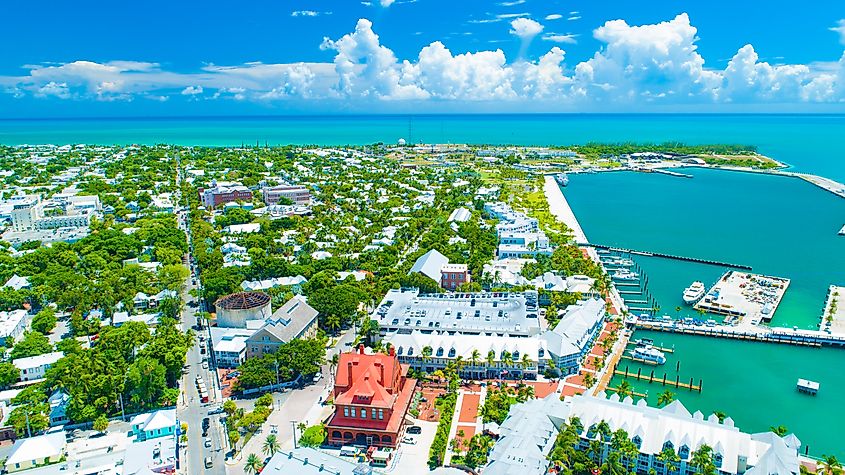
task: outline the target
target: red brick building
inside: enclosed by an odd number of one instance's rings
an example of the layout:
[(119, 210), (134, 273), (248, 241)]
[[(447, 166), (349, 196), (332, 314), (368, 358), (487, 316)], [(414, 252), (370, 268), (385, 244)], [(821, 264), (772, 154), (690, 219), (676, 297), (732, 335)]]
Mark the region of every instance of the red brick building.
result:
[(238, 183), (213, 183), (211, 188), (199, 188), (198, 191), (200, 198), (204, 206), (210, 209), (215, 208), (225, 203), (241, 201), (247, 203), (252, 202), (253, 196), (251, 191), (246, 187)]
[(407, 377), (409, 365), (401, 365), (392, 348), (389, 355), (381, 354), (365, 354), (363, 344), (357, 352), (340, 354), (333, 393), (335, 410), (327, 425), (328, 443), (334, 445), (355, 445), (396, 447), (404, 434), (406, 417), (417, 381)]
[(440, 286), (445, 289), (450, 291), (454, 291), (462, 284), (470, 282), (471, 277), (468, 268), (467, 264), (446, 264), (441, 267), (441, 277)]

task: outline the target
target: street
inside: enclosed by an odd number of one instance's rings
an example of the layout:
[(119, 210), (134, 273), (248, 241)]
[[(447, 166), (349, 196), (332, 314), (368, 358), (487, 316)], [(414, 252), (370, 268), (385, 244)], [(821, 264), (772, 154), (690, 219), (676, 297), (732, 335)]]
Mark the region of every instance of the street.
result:
[[(216, 385), (216, 377), (210, 364), (206, 369), (201, 366), (211, 350), (207, 330), (197, 332), (196, 344), (186, 354), (186, 369), (180, 382), (181, 393), (177, 408), (177, 417), (180, 423), (188, 424), (187, 448), (180, 453), (181, 463), (181, 473), (198, 474), (221, 475), (225, 473), (225, 466), (224, 462), (227, 442), (219, 415), (208, 415), (209, 411), (222, 406), (220, 394)], [(186, 264), (190, 271), (182, 292), (183, 308), (181, 322), (183, 332), (190, 329), (196, 324), (197, 302), (190, 294), (191, 290), (196, 288), (195, 282), (199, 283), (198, 270), (194, 264), (193, 255), (189, 250)], [(176, 211), (178, 225), (186, 234), (190, 246), (191, 240), (188, 212)], [(209, 391), (209, 403), (205, 404), (201, 402), (196, 384), (197, 376), (201, 377)], [(210, 418), (210, 425), (207, 436), (211, 441), (210, 447), (205, 447), (205, 438), (202, 434), (202, 420), (206, 417)], [(211, 468), (205, 468), (204, 459), (210, 456), (213, 461)], [(205, 356), (200, 353), (200, 345), (208, 345)], [(181, 181), (181, 168), (178, 168), (177, 187)], [(181, 196), (177, 191), (175, 203), (181, 204)], [(200, 342), (201, 337), (206, 340)]]

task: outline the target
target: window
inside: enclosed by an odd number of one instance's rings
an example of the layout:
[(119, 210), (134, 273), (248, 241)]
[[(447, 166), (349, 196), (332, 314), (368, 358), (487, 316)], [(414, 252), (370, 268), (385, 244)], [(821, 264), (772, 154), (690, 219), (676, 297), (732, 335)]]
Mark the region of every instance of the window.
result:
[(666, 441), (663, 445), (663, 450), (672, 450), (674, 453), (674, 446), (672, 442), (670, 441)]
[(443, 348), (441, 347), (437, 349), (436, 354), (437, 357), (442, 357), (444, 352)]
[(362, 408), (360, 412), (360, 417), (361, 419), (365, 419), (367, 416), (367, 410), (366, 408)]
[(678, 452), (678, 456), (679, 455), (681, 459), (686, 459), (689, 457), (690, 451), (689, 447), (685, 444), (686, 445), (681, 446)]
[(449, 352), (448, 354), (449, 358), (454, 358), (456, 354), (456, 350), (454, 348), (450, 348)]
[(641, 437), (637, 435), (632, 440), (633, 444), (639, 449), (641, 448), (642, 441)]
[(384, 416), (383, 409), (378, 409), (378, 416), (379, 420), (383, 420)]
[(345, 417), (349, 417), (349, 407), (344, 406), (343, 409), (343, 413)]
[(353, 407), (351, 408), (350, 409), (351, 413), (351, 417), (356, 417), (356, 409), (357, 408)]
[(722, 454), (717, 452), (714, 456), (714, 462), (717, 468), (721, 468), (722, 466), (723, 458)]
[(399, 346), (397, 350), (397, 355), (401, 356), (403, 354), (403, 350), (404, 351), (402, 346)]

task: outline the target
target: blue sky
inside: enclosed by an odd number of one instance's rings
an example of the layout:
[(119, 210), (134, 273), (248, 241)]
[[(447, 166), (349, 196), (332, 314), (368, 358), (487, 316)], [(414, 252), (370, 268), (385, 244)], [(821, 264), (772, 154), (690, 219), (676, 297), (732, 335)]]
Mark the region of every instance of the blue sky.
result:
[(716, 1), (677, 2), (506, 0), (500, 2), (424, 0), (321, 1), (299, 0), (228, 2), (192, 2), (12, 1), (4, 4), (6, 22), (0, 32), (0, 117), (274, 114), (297, 113), (406, 112), (735, 111), (839, 111), (845, 98), (845, 2), (826, 0), (812, 2), (812, 8), (796, 8), (795, 3)]

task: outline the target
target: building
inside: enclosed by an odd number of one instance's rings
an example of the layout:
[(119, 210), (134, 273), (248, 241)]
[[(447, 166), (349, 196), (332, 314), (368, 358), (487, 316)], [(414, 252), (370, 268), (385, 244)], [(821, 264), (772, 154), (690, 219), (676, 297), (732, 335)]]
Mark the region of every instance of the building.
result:
[(66, 414), (67, 407), (70, 401), (70, 397), (67, 393), (60, 389), (56, 389), (51, 395), (48, 400), (50, 406), (49, 421), (50, 427), (60, 426), (68, 423), (69, 419)]
[(47, 370), (55, 363), (64, 356), (62, 352), (53, 352), (30, 357), (16, 359), (12, 361), (13, 365), (20, 370), (20, 379), (22, 382), (39, 380), (43, 378)]
[(39, 195), (16, 196), (11, 200), (13, 207), (11, 214), (12, 228), (14, 232), (23, 232), (37, 230), (50, 230), (60, 228), (80, 228), (89, 226), (92, 217), (99, 215), (103, 210), (98, 196), (68, 196), (56, 197), (43, 201)]
[(449, 293), (420, 295), (418, 289), (393, 289), (388, 292), (371, 317), (378, 322), (383, 336), (392, 332), (409, 333), (415, 329), (423, 333), (447, 331), (451, 334), (523, 337), (534, 336), (541, 334), (541, 319), (543, 310), (538, 305), (538, 294), (535, 290), (520, 293), (504, 292)]
[(299, 448), (291, 450), (282, 450), (275, 453), (262, 469), (262, 473), (269, 474), (324, 475), (372, 475), (372, 469), (368, 464), (364, 463), (357, 464), (322, 452), (313, 448)]
[(272, 317), (259, 329), (246, 340), (247, 358), (259, 357), (269, 353), (275, 353), (281, 345), (300, 338), (307, 339), (315, 337), (317, 332), (317, 319), (319, 312), (309, 305), (304, 296), (294, 296), (281, 307), (273, 313)]
[(200, 199), (205, 207), (209, 209), (213, 209), (226, 203), (242, 201), (251, 202), (253, 198), (252, 192), (246, 187), (239, 183), (221, 182), (217, 182), (213, 181), (210, 188), (202, 188), (198, 189)]
[(281, 198), (285, 198), (291, 200), (293, 204), (305, 206), (311, 204), (311, 195), (308, 189), (303, 186), (279, 185), (280, 186), (264, 187), (261, 190), (264, 201), (267, 205), (278, 205)]
[(20, 276), (16, 274), (9, 278), (3, 286), (3, 288), (10, 288), (17, 291), (30, 288), (30, 284), (29, 280), (27, 276)]
[(454, 291), (459, 285), (469, 282), (471, 278), (466, 264), (450, 264), (448, 258), (433, 248), (427, 252), (416, 260), (409, 273), (418, 273), (428, 277), (437, 282), (439, 286), (447, 290)]
[(450, 215), (447, 221), (451, 223), (460, 222), (465, 222), (469, 220), (472, 216), (471, 211), (463, 207), (459, 207), (454, 210)]
[(460, 359), (463, 363), (459, 370), (462, 377), (470, 379), (537, 379), (537, 375), (547, 367), (551, 357), (546, 348), (546, 342), (543, 338), (501, 336), (481, 334), (477, 335), (444, 332), (423, 333), (415, 329), (410, 333), (391, 333), (384, 338), (383, 343), (388, 344), (395, 350), (400, 362), (408, 365), (417, 370), (431, 372), (444, 368), (451, 362)]
[(245, 281), (241, 283), (241, 288), (246, 291), (265, 291), (277, 287), (298, 287), (308, 281), (304, 276), (298, 275), (291, 277), (283, 277), (249, 281)]
[(15, 339), (22, 335), (26, 329), (30, 319), (27, 311), (20, 309), (6, 312), (7, 311), (0, 311), (0, 339), (12, 338)]
[(143, 441), (175, 435), (177, 426), (176, 409), (163, 409), (154, 412), (137, 415), (131, 419), (130, 423), (131, 429), (128, 435), (138, 441)]
[(635, 402), (629, 397), (622, 400), (615, 394), (606, 399), (604, 392), (597, 396), (577, 395), (560, 401), (555, 393), (541, 400), (533, 400), (513, 406), (500, 429), (500, 437), (489, 456), (489, 465), (483, 470), (486, 475), (545, 475), (548, 462), (546, 457), (552, 450), (556, 436), (572, 417), (577, 417), (582, 424), (577, 449), (585, 451), (596, 441), (602, 442), (601, 463), (605, 461), (610, 452), (610, 437), (602, 441), (596, 427), (603, 421), (609, 426), (611, 433), (623, 428), (639, 451), (633, 471), (641, 475), (664, 472), (665, 467), (659, 456), (664, 451), (673, 451), (680, 459), (676, 473), (687, 474), (699, 472), (690, 464), (695, 451), (705, 444), (712, 448), (714, 461), (719, 474), (778, 475), (798, 474), (800, 441), (792, 434), (782, 437), (770, 432), (751, 434), (740, 431), (729, 417), (720, 422), (716, 415), (705, 416), (700, 412), (691, 413), (677, 400), (662, 408), (649, 407), (644, 399)]
[(499, 220), (496, 226), (497, 234), (499, 238), (499, 245), (497, 255), (498, 259), (509, 259), (529, 257), (540, 255), (550, 255), (554, 251), (548, 238), (540, 228), (538, 220), (516, 211), (506, 204), (501, 202), (492, 202), (484, 205), (484, 210), (491, 216)]
[(34, 437), (19, 439), (14, 443), (9, 456), (4, 463), (6, 472), (11, 473), (27, 470), (40, 465), (53, 464), (58, 463), (66, 454), (66, 436), (64, 432), (57, 432)]
[(211, 327), (211, 342), (215, 365), (220, 368), (226, 368), (231, 369), (240, 366), (246, 359), (246, 353), (247, 341), (257, 330), (257, 328), (229, 328)]
[(227, 328), (246, 328), (249, 321), (259, 320), (263, 322), (270, 318), (272, 314), (271, 307), (271, 297), (263, 292), (239, 292), (220, 297), (215, 303), (216, 315), (216, 322), (218, 327)]
[(417, 381), (407, 377), (408, 365), (401, 365), (392, 348), (389, 354), (366, 354), (362, 344), (357, 352), (340, 354), (332, 396), (334, 400), (335, 411), (326, 426), (328, 443), (334, 445), (357, 445), (391, 447), (396, 447), (404, 434), (406, 417)]
[(570, 306), (563, 310), (561, 318), (553, 330), (545, 332), (543, 336), (547, 343), (547, 348), (551, 355), (557, 368), (564, 374), (572, 374), (577, 373), (580, 364), (585, 356), (589, 352), (593, 342), (599, 333), (606, 314), (606, 304), (602, 299), (593, 298)]

